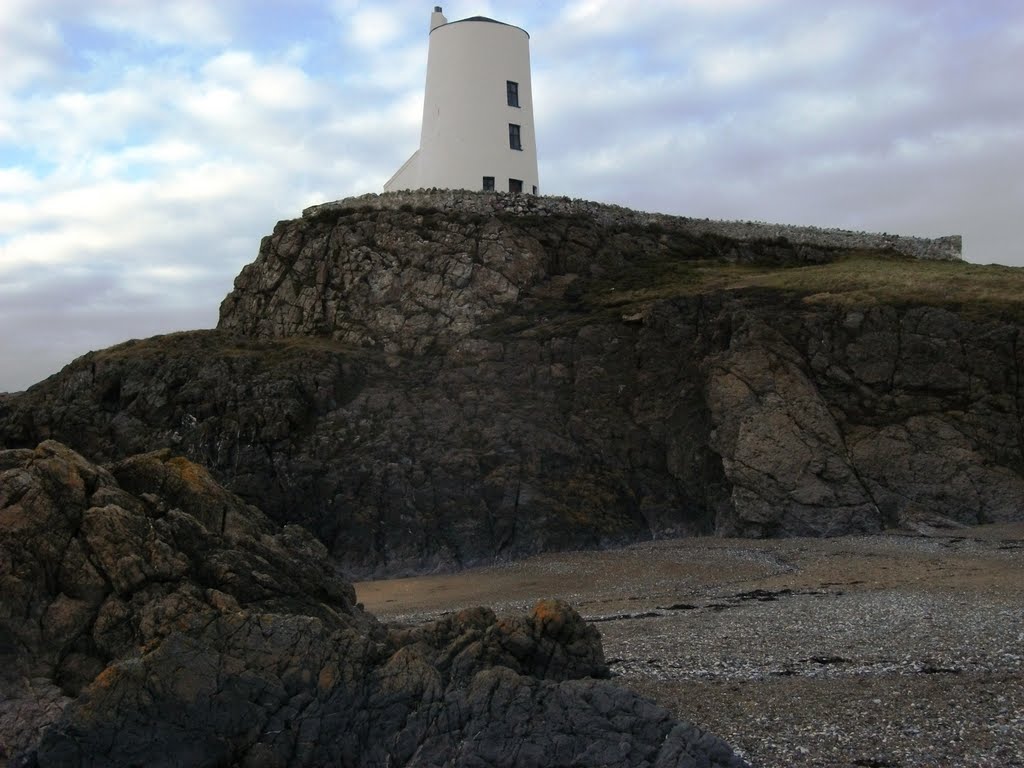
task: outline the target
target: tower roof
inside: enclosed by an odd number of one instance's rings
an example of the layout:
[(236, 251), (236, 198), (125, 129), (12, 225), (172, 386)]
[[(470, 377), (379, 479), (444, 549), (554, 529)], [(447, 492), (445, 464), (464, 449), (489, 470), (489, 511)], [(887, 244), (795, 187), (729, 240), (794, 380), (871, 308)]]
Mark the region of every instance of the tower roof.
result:
[(520, 27), (487, 17), (478, 15), (479, 16), (475, 16), (448, 22), (437, 27), (435, 29), (441, 26), (449, 26), (464, 22), (483, 22), (492, 23), (504, 26), (508, 26), (521, 31), (529, 38), (530, 36), (528, 32)]

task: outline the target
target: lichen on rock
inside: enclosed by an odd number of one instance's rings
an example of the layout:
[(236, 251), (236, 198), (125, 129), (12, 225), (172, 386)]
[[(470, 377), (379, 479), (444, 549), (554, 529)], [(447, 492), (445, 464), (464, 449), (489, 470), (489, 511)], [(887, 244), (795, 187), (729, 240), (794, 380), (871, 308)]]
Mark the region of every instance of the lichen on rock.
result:
[[(280, 529), (254, 509), (215, 484), (201, 467), (161, 453), (129, 458), (107, 471), (53, 440), (30, 450), (0, 451), (0, 757), (35, 766), (139, 765), (352, 766), (691, 765), (694, 756), (706, 765), (739, 766), (743, 764), (724, 743), (607, 681), (599, 634), (564, 602), (541, 602), (529, 616), (499, 620), (484, 608), (413, 629), (389, 629), (364, 612), (322, 546), (299, 528)], [(209, 525), (211, 501), (230, 509), (231, 526)]]

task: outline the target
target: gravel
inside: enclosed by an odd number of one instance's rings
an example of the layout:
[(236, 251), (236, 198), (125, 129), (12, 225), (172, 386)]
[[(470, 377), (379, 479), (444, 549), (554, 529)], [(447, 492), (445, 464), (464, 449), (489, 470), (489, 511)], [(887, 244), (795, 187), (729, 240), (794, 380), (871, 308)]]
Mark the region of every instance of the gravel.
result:
[(515, 563), (456, 574), (356, 585), (361, 600), (384, 620), (414, 624), (469, 605), (488, 604), (500, 612), (521, 612), (541, 597), (560, 597), (571, 602), (602, 631), (606, 657), (617, 680), (724, 738), (756, 766), (899, 766), (1024, 766), (1024, 523), (966, 529), (940, 535), (887, 535), (815, 540), (752, 541), (697, 539), (653, 542), (611, 551), (550, 554)]

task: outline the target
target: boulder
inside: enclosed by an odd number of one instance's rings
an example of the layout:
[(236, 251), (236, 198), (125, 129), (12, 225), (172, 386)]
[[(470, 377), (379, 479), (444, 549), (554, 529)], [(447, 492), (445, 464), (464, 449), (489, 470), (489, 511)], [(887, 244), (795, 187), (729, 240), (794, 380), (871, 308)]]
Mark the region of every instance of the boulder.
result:
[(163, 451), (128, 458), (105, 470), (55, 440), (31, 450), (0, 450), (0, 757), (21, 766), (167, 765), (314, 766), (574, 766), (578, 765), (743, 766), (723, 742), (692, 725), (675, 721), (668, 712), (608, 682), (599, 633), (564, 602), (542, 600), (528, 616), (499, 618), (483, 607), (413, 628), (388, 628), (363, 611), (322, 544), (298, 526), (277, 527), (256, 509), (221, 488), (202, 467)]

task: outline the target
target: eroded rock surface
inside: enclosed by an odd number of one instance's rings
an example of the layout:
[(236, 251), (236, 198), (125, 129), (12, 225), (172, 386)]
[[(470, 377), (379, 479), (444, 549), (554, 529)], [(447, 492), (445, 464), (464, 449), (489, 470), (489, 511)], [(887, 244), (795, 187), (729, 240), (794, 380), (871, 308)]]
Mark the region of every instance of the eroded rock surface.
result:
[(0, 451), (0, 757), (16, 765), (61, 766), (113, 765), (378, 766), (743, 765), (721, 741), (608, 681), (599, 634), (563, 602), (542, 601), (525, 617), (500, 619), (487, 609), (469, 610), (422, 627), (388, 629), (356, 605), (352, 585), (340, 579), (323, 545), (296, 525), (279, 529), (255, 508), (220, 488), (203, 468), (164, 452), (135, 456), (104, 469), (51, 440), (33, 449)]
[(299, 523), (314, 533), (353, 575), (398, 574), (513, 558), (544, 550), (600, 546), (644, 538), (717, 532), (750, 536), (825, 535), (876, 531), (926, 513), (969, 524), (1021, 519), (1024, 509), (1024, 329), (1012, 317), (913, 304), (806, 302), (799, 292), (762, 289), (690, 289), (699, 265), (743, 263), (796, 266), (838, 259), (850, 252), (809, 243), (730, 237), (634, 212), (597, 206), (486, 210), (483, 196), (466, 211), (450, 195), (424, 193), (391, 209), (381, 199), (317, 207), (301, 219), (279, 223), (222, 304), (220, 330), (180, 334), (129, 343), (84, 356), (47, 381), (0, 400), (0, 441), (8, 448), (29, 448), (52, 437), (105, 462), (168, 447), (209, 469), (217, 480), (280, 523)]

